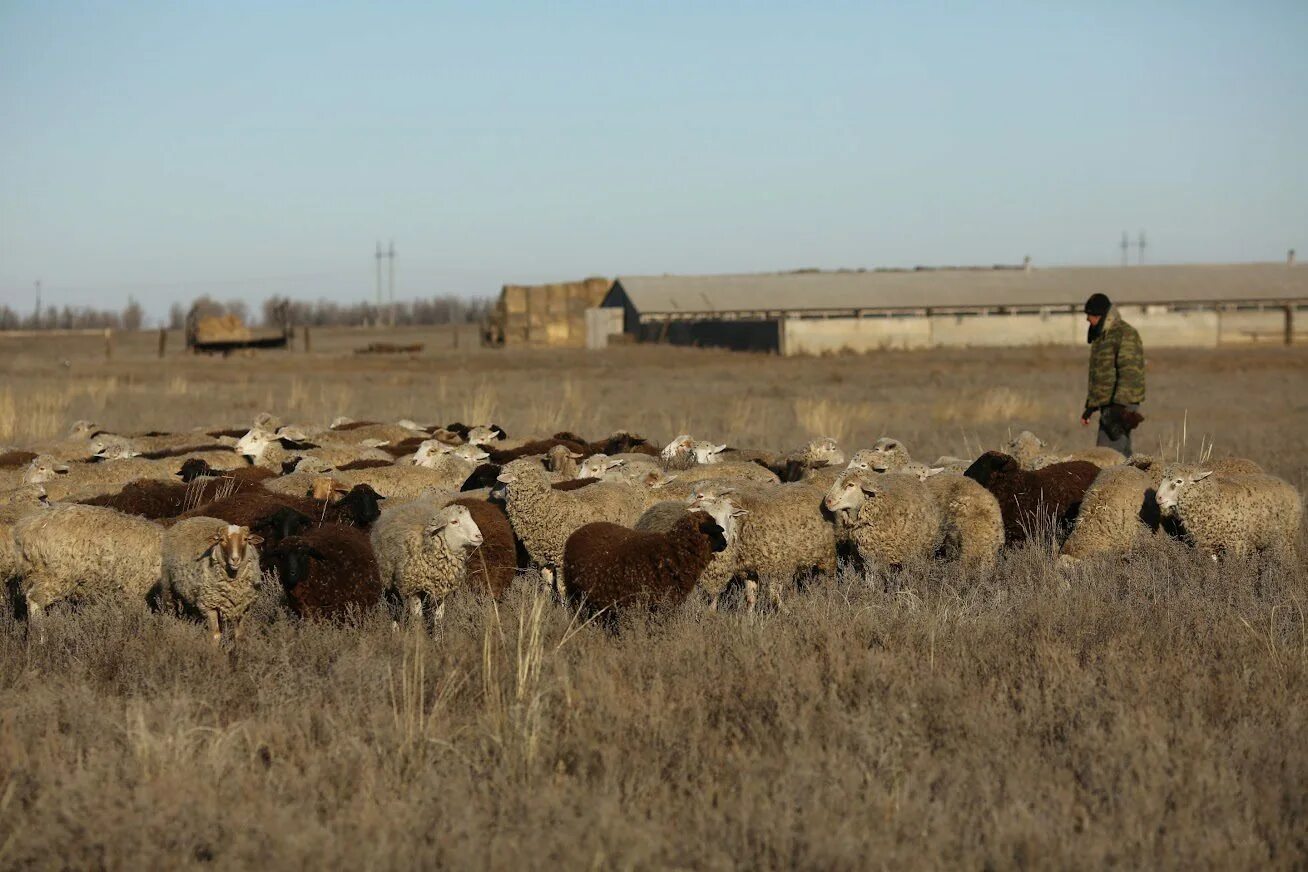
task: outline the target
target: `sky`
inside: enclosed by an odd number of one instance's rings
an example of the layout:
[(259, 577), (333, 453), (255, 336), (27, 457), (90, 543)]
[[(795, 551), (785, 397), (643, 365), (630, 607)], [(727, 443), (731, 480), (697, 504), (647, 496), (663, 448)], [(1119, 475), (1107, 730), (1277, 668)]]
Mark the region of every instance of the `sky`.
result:
[(0, 303), (29, 309), (38, 278), (48, 303), (118, 308), (133, 294), (154, 315), (202, 293), (257, 302), (272, 294), (353, 302), (373, 295), (374, 243), (395, 240), (397, 297), (496, 294), (501, 284), (616, 275), (746, 272), (789, 269), (1033, 262), (1039, 265), (1118, 263), (1120, 234), (1146, 231), (1150, 263), (1282, 260), (1291, 247), (1308, 255), (1308, 2), (1043, 2), (943, 3), (605, 2), (579, 3), (89, 2), (0, 0)]

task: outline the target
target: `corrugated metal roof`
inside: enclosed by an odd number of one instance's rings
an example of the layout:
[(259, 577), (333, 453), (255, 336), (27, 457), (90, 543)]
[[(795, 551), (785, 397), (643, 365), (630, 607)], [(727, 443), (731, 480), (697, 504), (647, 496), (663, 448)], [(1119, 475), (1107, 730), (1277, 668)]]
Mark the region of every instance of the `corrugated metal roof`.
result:
[(1042, 269), (935, 269), (910, 271), (810, 272), (705, 276), (620, 277), (616, 280), (640, 314), (818, 310), (956, 308), (992, 306), (1049, 306), (1082, 304), (1093, 292), (1107, 293), (1114, 301), (1131, 304), (1180, 304), (1290, 300), (1308, 300), (1308, 267), (1276, 263), (1115, 267), (1065, 267)]

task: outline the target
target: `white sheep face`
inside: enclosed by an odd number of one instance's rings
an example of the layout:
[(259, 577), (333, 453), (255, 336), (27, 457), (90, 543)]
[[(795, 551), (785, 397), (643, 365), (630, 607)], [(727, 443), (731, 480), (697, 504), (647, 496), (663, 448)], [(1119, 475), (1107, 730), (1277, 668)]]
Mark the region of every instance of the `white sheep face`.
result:
[(141, 452), (134, 450), (127, 441), (120, 438), (110, 438), (101, 436), (92, 440), (90, 447), (95, 456), (105, 460), (118, 460), (138, 456)]
[(25, 484), (41, 484), (53, 480), (59, 475), (67, 473), (70, 469), (66, 464), (60, 463), (50, 456), (42, 455), (32, 460), (23, 478)]
[(235, 448), (237, 453), (250, 457), (257, 461), (275, 440), (274, 436), (266, 430), (256, 427), (249, 431), (237, 441)]
[(681, 434), (676, 437), (662, 449), (661, 454), (662, 458), (666, 460), (674, 460), (681, 456), (691, 453), (696, 440), (688, 434)]
[(1034, 457), (1047, 447), (1045, 442), (1029, 430), (1024, 430), (1010, 440), (1004, 447), (1004, 452), (1020, 460), (1028, 460)]
[(484, 462), (489, 459), (489, 454), (477, 444), (469, 443), (464, 445), (458, 446), (449, 452), (451, 456), (475, 464), (479, 464)]
[(844, 512), (855, 513), (861, 508), (866, 498), (865, 488), (867, 484), (857, 476), (852, 476), (838, 481), (829, 489), (824, 499), (824, 503), (829, 510), (836, 513)]
[(441, 536), (450, 550), (456, 552), (462, 549), (472, 549), (480, 546), (483, 541), (482, 533), (465, 506), (446, 506), (432, 518), (425, 531), (429, 537)]
[(473, 444), (482, 445), (489, 444), (496, 440), (496, 432), (488, 426), (484, 425), (473, 426), (468, 432), (467, 442)]
[(1162, 512), (1170, 514), (1174, 512), (1181, 497), (1189, 487), (1209, 477), (1212, 473), (1208, 471), (1192, 474), (1187, 474), (1174, 472), (1166, 476), (1157, 489), (1156, 498), (1159, 507)]
[(431, 468), (438, 466), (442, 457), (452, 451), (451, 447), (437, 440), (432, 439), (422, 442), (418, 447), (413, 456), (413, 465)]
[(721, 454), (728, 446), (724, 444), (717, 444), (707, 441), (695, 441), (691, 449), (696, 464), (712, 464), (722, 462)]
[(235, 576), (246, 562), (257, 559), (254, 547), (264, 542), (261, 537), (251, 534), (247, 527), (235, 525), (228, 525), (215, 535), (211, 552), (214, 563), (226, 571), (229, 576)]
[(804, 452), (809, 462), (816, 465), (831, 466), (838, 466), (846, 462), (846, 456), (834, 437), (823, 437), (809, 442)]
[(707, 512), (724, 531), (724, 537), (728, 547), (735, 542), (738, 537), (742, 521), (748, 513), (745, 509), (741, 508), (729, 497), (723, 497), (706, 500), (702, 510)]

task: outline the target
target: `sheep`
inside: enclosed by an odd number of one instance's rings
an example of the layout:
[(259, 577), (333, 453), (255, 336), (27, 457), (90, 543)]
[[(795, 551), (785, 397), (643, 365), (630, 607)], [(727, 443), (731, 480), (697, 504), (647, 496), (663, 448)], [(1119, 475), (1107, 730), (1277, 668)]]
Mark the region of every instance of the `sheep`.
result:
[(331, 473), (331, 477), (345, 488), (367, 484), (383, 497), (399, 500), (414, 499), (432, 491), (455, 493), (473, 469), (467, 463), (452, 459), (436, 468), (418, 466), (391, 466), (350, 471), (338, 470)]
[(33, 456), (22, 468), (0, 471), (0, 490), (8, 490), (28, 485), (49, 483), (62, 476), (68, 475), (71, 469), (70, 465), (47, 454)]
[(846, 456), (834, 437), (821, 437), (812, 440), (788, 453), (785, 459), (789, 461), (796, 461), (808, 468), (818, 468), (828, 466), (843, 466), (846, 462)]
[(148, 594), (160, 578), (162, 529), (148, 520), (126, 516), (106, 508), (75, 505), (58, 505), (25, 515), (13, 525), (12, 536), (20, 594), (26, 599), (29, 626), (39, 632), (44, 610), (58, 601), (97, 595), (116, 595), (145, 603)]
[(975, 480), (997, 497), (1004, 520), (1006, 544), (1013, 546), (1025, 542), (1028, 537), (1048, 528), (1061, 540), (1074, 522), (1083, 496), (1100, 469), (1087, 461), (1062, 462), (1037, 470), (1022, 470), (1015, 458), (999, 452), (987, 451), (969, 467), (964, 475)]
[(602, 453), (597, 453), (585, 459), (578, 468), (575, 478), (597, 478), (601, 480), (633, 483), (644, 480), (650, 473), (661, 472), (661, 468), (655, 459), (643, 454), (629, 454), (625, 456), (612, 456)]
[(176, 517), (174, 522), (195, 517), (216, 517), (241, 526), (254, 526), (283, 507), (292, 508), (319, 521), (349, 524), (356, 527), (367, 528), (381, 516), (379, 501), (385, 498), (366, 484), (356, 485), (340, 499), (333, 503), (251, 489), (236, 492), (227, 497), (198, 506)]
[(938, 472), (925, 478), (925, 484), (939, 511), (941, 522), (941, 542), (940, 555), (948, 560), (956, 560), (964, 566), (988, 575), (994, 568), (1005, 539), (1002, 512), (995, 496), (975, 481), (960, 474)]
[(589, 443), (587, 453), (594, 454), (618, 455), (623, 454), (639, 454), (655, 458), (660, 456), (659, 450), (643, 437), (627, 431), (617, 431), (604, 439)]
[[(1206, 471), (1223, 474), (1257, 475), (1264, 474), (1265, 470), (1256, 462), (1246, 458), (1229, 457), (1216, 459), (1209, 458), (1201, 463), (1190, 465), (1195, 472)], [(1162, 483), (1165, 470), (1170, 466), (1175, 466), (1179, 464), (1168, 464), (1148, 454), (1134, 454), (1127, 463), (1131, 466), (1147, 473), (1155, 489)]]
[(573, 492), (553, 490), (544, 470), (532, 460), (517, 459), (504, 466), (497, 480), (503, 487), (506, 510), (514, 531), (523, 544), (532, 562), (541, 569), (543, 578), (552, 584), (561, 599), (565, 599), (565, 575), (563, 571), (563, 553), (567, 538), (573, 531), (587, 523), (603, 520), (627, 526), (634, 524), (644, 509), (644, 494), (638, 489), (615, 483), (599, 482)]
[[(747, 513), (729, 496), (724, 496), (710, 505), (712, 517), (723, 530), (727, 547), (714, 553), (706, 568), (699, 575), (698, 586), (705, 596), (712, 611), (717, 609), (721, 595), (733, 580), (738, 562), (739, 530), (742, 520)], [(667, 500), (653, 504), (645, 511), (633, 527), (637, 532), (667, 533), (672, 531), (678, 522), (690, 512), (685, 501)]]
[(923, 481), (934, 472), (933, 468), (923, 463), (912, 460), (901, 442), (889, 437), (881, 437), (872, 449), (861, 449), (854, 454), (846, 469), (880, 473), (895, 472), (914, 476)]
[(576, 441), (552, 438), (550, 439), (528, 441), (516, 447), (507, 449), (486, 446), (490, 462), (501, 465), (505, 465), (517, 459), (546, 454), (556, 445), (563, 445), (573, 452), (584, 455), (587, 447), (585, 443)]
[(298, 439), (302, 434), (284, 427), (275, 434), (253, 429), (237, 445), (238, 452), (250, 458), (253, 464), (280, 471), (283, 463), (291, 458), (294, 452), (299, 452), (334, 466), (362, 459), (390, 459), (390, 455), (377, 448), (360, 445), (321, 445), (303, 442)]
[(1280, 478), (1264, 474), (1219, 474), (1208, 470), (1193, 472), (1177, 467), (1168, 467), (1157, 491), (1158, 506), (1163, 513), (1178, 520), (1185, 537), (1197, 550), (1213, 559), (1226, 555), (1245, 557), (1257, 552), (1267, 552), (1274, 558), (1289, 562), (1294, 560), (1303, 510), (1302, 498), (1294, 487)]
[(1059, 566), (1065, 568), (1095, 556), (1124, 554), (1148, 541), (1159, 525), (1159, 512), (1150, 476), (1143, 471), (1127, 464), (1101, 470), (1085, 493), (1074, 526), (1060, 549)]
[(689, 434), (683, 434), (678, 436), (662, 449), (660, 455), (665, 463), (677, 465), (715, 464), (723, 461), (723, 452), (728, 451), (728, 445), (693, 439)]
[[(298, 535), (314, 527), (317, 522), (314, 518), (292, 507), (283, 506), (250, 525), (249, 529), (264, 540), (265, 546), (264, 553), (267, 554), (267, 549), (274, 547), (287, 538)], [(332, 526), (347, 526), (332, 521)], [(271, 567), (264, 565), (265, 571), (269, 571)]]
[(1047, 443), (1028, 430), (1024, 430), (1014, 437), (1004, 446), (1003, 451), (1018, 460), (1021, 468), (1034, 471), (1057, 463), (1079, 461), (1089, 462), (1100, 468), (1106, 468), (1122, 464), (1126, 461), (1125, 456), (1113, 449), (1099, 446), (1076, 450), (1070, 453), (1064, 453), (1048, 450)]
[(175, 517), (191, 508), (226, 497), (240, 490), (257, 489), (257, 485), (245, 485), (233, 479), (199, 478), (188, 484), (184, 484), (146, 479), (127, 483), (117, 492), (79, 500), (79, 504), (111, 508), (124, 514), (157, 520)]
[(755, 608), (759, 582), (765, 583), (772, 604), (780, 605), (782, 585), (792, 583), (796, 577), (813, 571), (832, 572), (836, 567), (836, 541), (834, 526), (823, 513), (823, 491), (802, 483), (775, 485), (741, 481), (737, 482), (701, 482), (690, 498), (690, 508), (705, 510), (720, 517), (717, 504), (727, 497), (746, 512), (740, 527), (736, 576), (745, 582), (746, 600), (751, 609)]
[(940, 510), (928, 487), (915, 476), (896, 473), (870, 473), (862, 471), (850, 471), (824, 495), (824, 504), (829, 511), (840, 514), (846, 520), (859, 557), (868, 571), (895, 570), (931, 559), (942, 543), (942, 522)]
[(706, 511), (689, 512), (678, 520), (669, 532), (649, 532), (633, 530), (608, 522), (594, 522), (580, 527), (568, 537), (565, 547), (564, 574), (568, 581), (569, 603), (593, 614), (637, 604), (645, 606), (654, 612), (672, 608), (684, 602), (715, 555), (729, 547), (722, 528)]
[(410, 616), (421, 618), (424, 611), (424, 599), (430, 601), (432, 618), (438, 620), (443, 616), (445, 597), (465, 583), (468, 572), (469, 552), (482, 544), (483, 537), (468, 508), (459, 505), (445, 506), (440, 498), (425, 498), (390, 509), (372, 529), (371, 539), (380, 570), (383, 587), (395, 592), (403, 601)]
[(309, 619), (340, 619), (353, 611), (362, 612), (381, 601), (383, 593), (379, 566), (368, 534), (354, 528), (337, 524), (327, 524), (281, 540), (277, 545), (264, 549), (262, 565), (275, 571), (285, 592), (288, 606), (298, 617)]
[(211, 517), (193, 517), (182, 521), (164, 532), (162, 546), (162, 578), (160, 589), (162, 605), (178, 614), (188, 611), (197, 613), (204, 618), (213, 643), (221, 643), (225, 630), (234, 643), (240, 639), (242, 619), (256, 598), (256, 588), (261, 581), (258, 545), (262, 544), (262, 538), (249, 532), (247, 527)]
[(469, 556), (467, 567), (467, 583), (470, 588), (487, 594), (497, 600), (502, 598), (516, 577), (518, 570), (518, 542), (503, 507), (482, 499), (463, 497), (449, 501), (446, 505), (458, 505), (467, 508), (483, 538), (481, 546)]
[(183, 482), (188, 483), (203, 477), (220, 477), (233, 478), (239, 481), (249, 483), (257, 483), (275, 477), (275, 473), (271, 470), (259, 467), (249, 466), (218, 470), (214, 469), (207, 461), (201, 458), (190, 458), (184, 461), (176, 474)]

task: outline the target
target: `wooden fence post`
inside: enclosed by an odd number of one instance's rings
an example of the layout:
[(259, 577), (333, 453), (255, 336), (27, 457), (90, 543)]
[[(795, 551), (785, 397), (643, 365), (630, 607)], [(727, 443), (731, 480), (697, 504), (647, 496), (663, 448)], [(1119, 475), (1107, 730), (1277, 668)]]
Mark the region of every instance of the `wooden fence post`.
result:
[(113, 352), (113, 341), (111, 328), (106, 327), (103, 332), (105, 347), (105, 356), (106, 360), (111, 359)]
[(457, 324), (453, 324), (453, 330), (452, 347), (457, 350), (459, 347), (459, 329)]
[(1287, 303), (1284, 308), (1284, 343), (1288, 346), (1293, 345), (1294, 339), (1294, 304)]
[(160, 326), (158, 340), (158, 357), (161, 359), (165, 357), (167, 334), (166, 328)]
[(311, 349), (311, 340), (309, 327), (306, 324), (303, 328), (303, 351), (306, 353), (310, 353)]

